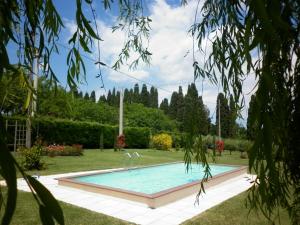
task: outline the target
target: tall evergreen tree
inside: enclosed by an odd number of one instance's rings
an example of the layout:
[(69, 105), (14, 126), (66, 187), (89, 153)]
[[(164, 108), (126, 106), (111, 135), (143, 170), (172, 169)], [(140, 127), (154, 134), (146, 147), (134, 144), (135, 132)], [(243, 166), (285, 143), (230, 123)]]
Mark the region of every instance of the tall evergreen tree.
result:
[(81, 90), (78, 95), (78, 97), (82, 99), (83, 98), (83, 94)]
[(84, 96), (85, 101), (86, 100), (89, 100), (90, 98), (88, 93), (86, 92)]
[(133, 100), (132, 98), (133, 102), (134, 103), (140, 103), (140, 99), (139, 86), (137, 82), (134, 86), (133, 95)]
[(234, 137), (236, 133), (237, 127), (236, 121), (237, 115), (236, 105), (234, 99), (232, 95), (230, 95), (229, 108), (230, 112), (229, 125), (229, 137)]
[(157, 88), (155, 88), (154, 93), (153, 102), (154, 100), (153, 104), (153, 107), (157, 109), (158, 107), (158, 92)]
[(99, 99), (98, 103), (105, 103), (106, 102), (106, 98), (105, 95), (101, 95)]
[(112, 100), (111, 104), (112, 106), (116, 106), (117, 100), (116, 101), (117, 97), (116, 95), (116, 91), (115, 86), (112, 91)]
[(149, 107), (149, 92), (148, 92), (146, 84), (143, 84), (140, 96), (140, 101), (144, 106)]
[(133, 103), (134, 93), (132, 87), (129, 92), (129, 103)]
[(169, 106), (168, 99), (166, 98), (164, 98), (160, 105), (160, 109), (164, 111), (165, 114), (168, 114)]
[(111, 105), (113, 104), (113, 100), (111, 90), (109, 90), (107, 96), (107, 102), (110, 106)]
[(93, 90), (90, 95), (90, 99), (92, 102), (96, 102), (96, 95), (94, 90)]
[(218, 136), (219, 124), (219, 102), (220, 104), (220, 114), (221, 132), (221, 137), (225, 138), (229, 137), (230, 117), (230, 111), (229, 109), (228, 102), (223, 93), (219, 93), (217, 98), (216, 111), (216, 124), (217, 134)]
[(188, 90), (186, 95), (185, 98), (185, 104), (183, 122), (183, 128), (184, 130), (192, 135), (195, 135), (200, 134), (200, 119), (199, 121), (200, 114), (199, 107), (198, 92), (194, 83), (192, 83), (192, 84), (188, 86)]
[(125, 87), (124, 94), (124, 101), (123, 99), (124, 103), (130, 103), (130, 93), (128, 89), (126, 88)]
[(117, 91), (116, 94), (114, 105), (114, 106), (119, 107), (120, 103), (120, 91)]
[(149, 107), (156, 108), (158, 107), (158, 93), (156, 88), (152, 86), (150, 90), (149, 101)]
[(247, 123), (247, 138), (254, 141), (256, 132), (257, 126), (257, 124), (254, 119), (254, 107), (256, 99), (256, 96), (254, 95), (252, 95), (249, 104), (248, 112)]
[(209, 115), (209, 111), (205, 105), (204, 105), (203, 101), (202, 96), (199, 96), (198, 100), (199, 114), (199, 119), (200, 133), (204, 135), (207, 135), (209, 133), (210, 123)]
[(169, 109), (169, 115), (172, 119), (176, 119), (177, 117), (177, 106), (178, 98), (178, 94), (177, 92), (173, 92), (171, 96), (170, 104)]
[[(177, 121), (181, 123), (182, 125), (184, 113), (184, 97), (183, 95), (182, 88), (180, 85), (179, 88), (177, 100), (177, 115), (176, 117)], [(181, 132), (183, 128), (181, 124), (180, 127)]]

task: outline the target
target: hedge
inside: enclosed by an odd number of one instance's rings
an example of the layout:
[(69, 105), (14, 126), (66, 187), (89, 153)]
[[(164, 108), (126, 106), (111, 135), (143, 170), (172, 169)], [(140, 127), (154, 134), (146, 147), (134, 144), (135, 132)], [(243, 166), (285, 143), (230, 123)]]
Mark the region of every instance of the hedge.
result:
[[(103, 138), (103, 148), (113, 148), (115, 143), (116, 138), (118, 134), (118, 127), (116, 126), (106, 125), (94, 122), (83, 122), (59, 119), (47, 118), (41, 117), (43, 118), (36, 118), (32, 120), (32, 137), (34, 138), (38, 136), (42, 140), (45, 145), (52, 144), (62, 144), (66, 145), (79, 144), (83, 145), (84, 148), (99, 148), (100, 144), (100, 137), (102, 132)], [(126, 142), (126, 148), (147, 148), (149, 143), (150, 132), (148, 128), (144, 128), (126, 127), (124, 131)], [(14, 118), (6, 117), (10, 121), (18, 120), (19, 121), (25, 121), (25, 118)]]

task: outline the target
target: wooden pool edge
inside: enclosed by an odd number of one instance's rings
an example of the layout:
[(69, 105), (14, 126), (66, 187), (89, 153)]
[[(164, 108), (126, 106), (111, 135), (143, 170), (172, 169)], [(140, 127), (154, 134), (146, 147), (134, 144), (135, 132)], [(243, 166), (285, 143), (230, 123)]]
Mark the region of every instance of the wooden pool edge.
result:
[[(200, 189), (200, 181), (197, 181), (182, 185), (153, 194), (147, 194), (131, 191), (100, 185), (86, 183), (74, 180), (71, 178), (80, 177), (81, 175), (76, 176), (59, 178), (57, 179), (60, 186), (61, 185), (79, 189), (92, 192), (110, 196), (120, 198), (145, 204), (149, 207), (154, 209), (159, 207), (176, 201), (186, 197), (190, 195), (198, 193)], [(232, 178), (242, 175), (247, 173), (247, 166), (238, 166), (236, 169), (216, 175), (209, 179), (204, 184), (205, 189), (212, 187)], [(128, 169), (121, 169), (113, 172), (121, 171)], [(111, 173), (107, 171), (103, 173)], [(226, 166), (232, 166), (231, 164)]]

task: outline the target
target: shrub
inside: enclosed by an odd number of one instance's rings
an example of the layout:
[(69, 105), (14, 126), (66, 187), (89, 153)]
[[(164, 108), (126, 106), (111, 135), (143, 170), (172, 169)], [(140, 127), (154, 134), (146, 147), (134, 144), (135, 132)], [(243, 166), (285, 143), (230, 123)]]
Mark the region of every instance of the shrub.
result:
[(32, 170), (36, 169), (37, 170), (41, 170), (45, 168), (44, 166), (44, 162), (42, 162), (41, 158), (43, 149), (39, 146), (34, 146), (31, 148), (22, 148), (18, 149), (18, 151), (22, 157), (22, 161), (21, 163), (22, 167), (26, 170)]
[[(106, 148), (113, 148), (118, 134), (118, 127), (116, 126), (106, 125), (95, 122), (87, 122), (75, 121), (63, 119), (57, 119), (46, 117), (40, 117), (32, 119), (32, 126), (33, 133), (32, 137), (37, 137), (37, 136), (41, 138), (44, 146), (48, 146), (49, 144), (56, 143), (60, 145), (72, 145), (73, 143), (77, 143), (81, 145), (85, 148), (99, 148), (99, 146)], [(124, 134), (126, 137), (126, 148), (147, 148), (149, 144), (150, 132), (149, 128), (139, 127), (126, 127), (124, 130)], [(14, 117), (6, 117), (7, 120), (12, 122), (16, 121), (25, 121), (25, 119), (21, 117), (16, 118)], [(13, 143), (13, 137), (10, 137), (10, 143)]]
[(153, 136), (151, 140), (153, 147), (159, 150), (167, 150), (171, 149), (172, 145), (172, 138), (169, 134), (161, 133), (163, 134), (158, 134)]
[(49, 157), (62, 156), (79, 156), (83, 155), (83, 152), (82, 145), (77, 144), (75, 145), (70, 146), (56, 145), (49, 145), (49, 146), (45, 148), (46, 155), (51, 156)]

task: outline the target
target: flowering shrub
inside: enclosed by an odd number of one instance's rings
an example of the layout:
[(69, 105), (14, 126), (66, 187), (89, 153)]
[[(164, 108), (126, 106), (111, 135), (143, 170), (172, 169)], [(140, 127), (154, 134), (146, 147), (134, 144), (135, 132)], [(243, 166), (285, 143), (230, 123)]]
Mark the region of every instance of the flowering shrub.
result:
[(116, 142), (117, 148), (121, 149), (125, 147), (126, 146), (125, 141), (125, 136), (126, 135), (122, 134), (118, 136), (117, 139), (117, 144)]
[(159, 150), (167, 150), (171, 149), (172, 145), (172, 138), (169, 134), (161, 133), (163, 134), (158, 134), (153, 136), (151, 139), (152, 147), (153, 147)]
[(216, 143), (217, 151), (221, 154), (224, 150), (224, 141), (223, 140), (220, 140), (216, 141)]
[(39, 146), (34, 146), (31, 148), (20, 148), (17, 150), (20, 155), (22, 156), (22, 160), (21, 164), (24, 169), (27, 170), (32, 170), (36, 169), (37, 170), (41, 170), (45, 168), (44, 165), (45, 165), (44, 162), (42, 162), (41, 158), (42, 154), (42, 148)]
[(45, 148), (46, 155), (51, 156), (49, 157), (62, 156), (79, 156), (83, 154), (83, 152), (82, 145), (74, 144), (76, 145), (69, 146), (57, 145), (53, 144), (55, 145), (49, 145), (49, 146)]

